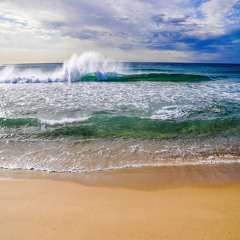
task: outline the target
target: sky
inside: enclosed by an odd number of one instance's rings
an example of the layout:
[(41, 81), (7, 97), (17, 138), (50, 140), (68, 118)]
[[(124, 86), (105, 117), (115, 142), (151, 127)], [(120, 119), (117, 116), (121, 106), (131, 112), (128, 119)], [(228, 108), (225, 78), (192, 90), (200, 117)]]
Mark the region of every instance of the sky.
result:
[(181, 62), (207, 62), (240, 63), (240, 0), (108, 0), (7, 0), (0, 0), (0, 64), (15, 63), (31, 63), (62, 62), (75, 53), (80, 54), (86, 51), (95, 51), (113, 59), (120, 61)]

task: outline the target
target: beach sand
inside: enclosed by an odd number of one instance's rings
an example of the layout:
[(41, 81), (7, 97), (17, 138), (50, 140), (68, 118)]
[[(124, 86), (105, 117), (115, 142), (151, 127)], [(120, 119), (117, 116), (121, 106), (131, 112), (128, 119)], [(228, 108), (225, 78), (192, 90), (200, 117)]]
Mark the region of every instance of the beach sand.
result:
[(17, 240), (21, 239), (28, 240), (66, 239), (71, 240), (88, 239), (110, 240), (139, 239), (185, 239), (203, 240), (212, 239), (240, 239), (240, 183), (229, 184), (197, 186), (160, 187), (155, 189), (127, 187), (121, 186), (110, 187), (104, 186), (88, 186), (72, 181), (57, 181), (45, 179), (5, 179), (0, 180), (0, 240)]

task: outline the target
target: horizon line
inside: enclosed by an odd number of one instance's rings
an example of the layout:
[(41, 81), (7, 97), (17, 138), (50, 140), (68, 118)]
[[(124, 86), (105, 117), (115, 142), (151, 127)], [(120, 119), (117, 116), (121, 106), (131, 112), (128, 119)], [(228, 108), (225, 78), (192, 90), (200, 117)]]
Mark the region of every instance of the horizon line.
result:
[[(164, 62), (146, 61), (125, 61), (127, 62), (121, 61), (111, 61), (111, 63), (143, 63), (165, 63), (169, 64), (173, 63), (182, 64), (218, 64), (235, 65), (240, 65), (240, 61), (239, 63), (234, 63), (228, 62), (230, 63), (218, 62)], [(3, 65), (21, 65), (40, 64), (64, 64), (64, 62), (36, 62), (32, 63), (1, 63), (0, 66)]]

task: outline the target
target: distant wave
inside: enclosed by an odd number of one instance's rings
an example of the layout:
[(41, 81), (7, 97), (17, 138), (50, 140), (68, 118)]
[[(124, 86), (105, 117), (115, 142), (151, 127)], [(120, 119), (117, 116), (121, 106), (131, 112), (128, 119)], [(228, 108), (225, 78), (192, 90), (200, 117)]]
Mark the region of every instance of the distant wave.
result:
[(10, 81), (0, 81), (0, 82), (5, 83), (40, 83), (63, 82), (72, 82), (70, 83), (79, 82), (137, 82), (141, 81), (152, 82), (191, 82), (208, 81), (212, 79), (207, 76), (203, 75), (185, 74), (179, 74), (157, 73), (134, 74), (120, 74), (108, 72), (108, 73), (95, 72), (80, 76), (75, 78), (71, 76), (71, 81), (69, 81), (65, 78), (49, 78), (51, 77), (46, 78), (26, 77), (20, 77), (14, 78)]
[(154, 72), (154, 69), (150, 69), (147, 73), (145, 68), (137, 74), (127, 72), (123, 70), (124, 63), (114, 62), (110, 59), (106, 58), (99, 54), (94, 52), (86, 52), (79, 56), (75, 54), (68, 60), (64, 62), (62, 66), (58, 68), (54, 68), (51, 70), (38, 67), (33, 67), (31, 66), (20, 69), (13, 65), (1, 67), (0, 72), (0, 83), (41, 83), (62, 82), (66, 82), (73, 83), (71, 82), (92, 81), (117, 82), (153, 81), (160, 81), (183, 82), (194, 82), (210, 80), (211, 78), (205, 75), (186, 74), (176, 73), (164, 73)]

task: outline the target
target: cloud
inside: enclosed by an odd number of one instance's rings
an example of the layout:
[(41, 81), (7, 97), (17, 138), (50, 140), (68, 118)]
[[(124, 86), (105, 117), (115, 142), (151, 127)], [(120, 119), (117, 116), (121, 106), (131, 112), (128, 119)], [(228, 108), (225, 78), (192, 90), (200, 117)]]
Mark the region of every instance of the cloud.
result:
[(220, 27), (218, 26), (223, 26), (228, 23), (232, 19), (233, 23), (240, 17), (234, 16), (237, 9), (236, 10), (235, 6), (238, 2), (239, 5), (239, 0), (223, 0), (225, 1), (219, 0), (211, 0), (206, 2), (205, 2), (201, 5), (200, 9), (202, 12), (205, 18), (204, 19), (205, 24), (208, 25), (215, 26)]
[[(71, 55), (70, 51), (79, 51), (99, 49), (104, 52), (117, 51), (126, 52), (136, 54), (137, 50), (145, 51), (148, 55), (151, 51), (171, 51), (177, 56), (184, 56), (186, 61), (201, 61), (201, 56), (208, 56), (208, 61), (216, 61), (217, 51), (230, 51), (234, 48), (233, 56), (239, 51), (237, 42), (239, 34), (239, 0), (210, 0), (206, 1), (178, 0), (151, 0), (147, 1), (139, 0), (104, 0), (100, 1), (96, 0), (83, 1), (75, 0), (42, 1), (19, 0), (2, 0), (0, 4), (0, 41), (3, 47), (17, 49), (42, 49), (47, 54), (54, 49), (64, 49)], [(240, 62), (240, 58), (235, 57), (236, 61)], [(143, 61), (147, 57), (143, 55)], [(179, 60), (184, 61), (183, 57)], [(193, 57), (198, 59), (191, 59)]]
[(152, 16), (152, 20), (158, 25), (162, 24), (169, 25), (179, 25), (183, 24), (187, 22), (187, 18), (189, 17), (180, 17), (176, 18), (172, 17), (168, 17), (164, 14), (160, 14)]

